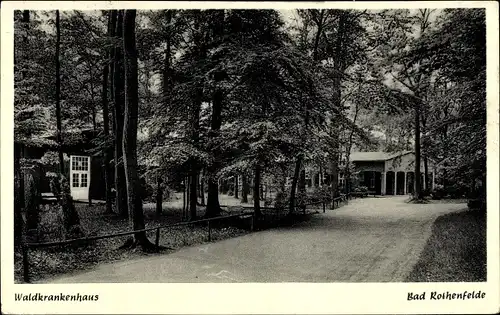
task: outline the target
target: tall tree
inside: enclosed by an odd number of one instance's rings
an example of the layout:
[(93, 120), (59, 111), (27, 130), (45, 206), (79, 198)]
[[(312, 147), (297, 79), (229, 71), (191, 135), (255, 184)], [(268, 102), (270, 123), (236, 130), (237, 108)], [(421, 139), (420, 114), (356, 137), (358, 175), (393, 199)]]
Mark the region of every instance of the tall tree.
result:
[[(216, 137), (222, 125), (222, 117), (224, 98), (222, 88), (219, 86), (223, 80), (227, 78), (227, 73), (222, 69), (216, 69), (213, 74), (214, 88), (211, 101), (212, 103), (212, 112), (210, 126), (212, 137)], [(218, 180), (215, 174), (219, 166), (217, 161), (214, 161), (208, 170), (210, 175), (209, 175), (207, 184), (208, 188), (207, 205), (206, 216), (211, 217), (219, 215), (221, 211), (218, 193)], [(213, 10), (212, 30), (215, 41), (221, 41), (224, 35), (225, 10)], [(217, 152), (213, 152), (217, 160)]]
[(65, 172), (64, 163), (62, 143), (62, 128), (61, 105), (60, 99), (61, 97), (61, 89), (60, 66), (60, 38), (61, 34), (60, 25), (60, 15), (59, 10), (56, 10), (56, 44), (55, 61), (56, 83), (55, 87), (56, 89), (55, 94), (56, 110), (57, 132), (57, 141), (59, 146), (58, 151), (59, 159), (59, 163), (60, 173), (63, 177)]
[[(125, 10), (123, 13), (123, 45), (125, 88), (125, 106), (123, 128), (123, 141), (122, 143), (127, 192), (129, 217), (132, 218), (132, 229), (137, 230), (144, 229), (145, 225), (142, 205), (141, 190), (141, 183), (138, 172), (137, 153), (138, 108), (138, 79), (137, 54), (135, 32), (135, 28), (136, 10)], [(135, 234), (135, 240), (136, 244), (140, 244), (144, 249), (151, 249), (152, 245), (147, 238), (145, 232), (139, 232)]]
[(113, 63), (114, 61), (113, 71), (114, 117), (114, 134), (115, 148), (114, 153), (115, 175), (116, 207), (117, 213), (128, 219), (129, 215), (127, 208), (127, 197), (124, 166), (123, 159), (123, 151), (122, 147), (123, 137), (124, 103), (124, 78), (123, 41), (123, 10), (116, 11), (116, 21), (115, 30), (116, 44), (113, 50)]
[[(14, 190), (15, 194), (14, 213), (14, 226), (15, 244), (17, 245), (21, 243), (23, 234), (24, 224), (24, 220), (22, 214), (22, 209), (24, 208), (25, 200), (25, 176), (21, 165), (21, 159), (23, 156), (24, 144), (20, 144), (15, 151), (14, 161), (15, 177), (15, 182), (18, 183), (17, 189)], [(23, 32), (22, 41), (23, 47), (27, 50), (29, 44), (29, 40), (28, 36), (30, 19), (30, 14), (29, 10), (24, 10), (20, 19), (17, 20), (21, 22)], [(23, 82), (26, 78), (26, 71), (23, 70), (21, 79)]]
[[(437, 19), (435, 28), (431, 28), (420, 37), (406, 54), (412, 65), (419, 64), (421, 72), (428, 73), (434, 77), (433, 83), (428, 83), (433, 89), (427, 89), (422, 98), (426, 101), (423, 108), (429, 112), (429, 120), (425, 125), (424, 139), (427, 144), (424, 148), (436, 160), (448, 167), (446, 176), (458, 185), (470, 186), (471, 190), (477, 192), (478, 188), (470, 180), (479, 182), (479, 192), (484, 195), (485, 189), (486, 159), (486, 84), (486, 26), (484, 9), (448, 9)], [(446, 139), (454, 139), (452, 143)]]
[[(194, 94), (190, 103), (189, 117), (190, 139), (195, 149), (199, 147), (200, 137), (200, 114), (203, 97), (203, 93), (202, 82), (197, 82), (194, 88)], [(199, 171), (199, 164), (196, 158), (191, 158), (190, 164), (189, 201), (190, 217), (193, 221), (197, 219), (197, 186), (198, 184), (197, 175)], [(203, 36), (202, 13), (200, 12), (196, 13), (195, 12), (194, 31), (192, 35), (194, 43), (194, 56), (196, 61), (204, 61), (207, 53)], [(214, 202), (207, 201), (207, 209), (214, 206)], [(209, 201), (211, 197), (209, 192), (208, 197)], [(218, 214), (214, 211), (214, 215)]]
[[(111, 65), (110, 58), (112, 49), (110, 45), (106, 53), (105, 62), (103, 66), (102, 98), (103, 120), (103, 124), (105, 140), (104, 155), (105, 188), (106, 208), (106, 212), (112, 213), (112, 201), (111, 195), (112, 179), (111, 177), (112, 173), (110, 169), (111, 159), (112, 154), (111, 152), (111, 145), (109, 127), (109, 99), (108, 92), (109, 94), (108, 84), (110, 80), (110, 69)], [(108, 38), (111, 38), (113, 34), (113, 29), (116, 22), (116, 16), (111, 9), (108, 13), (108, 21), (107, 34)]]
[[(346, 66), (346, 52), (347, 54), (345, 39), (346, 41), (347, 26), (346, 28), (347, 13), (341, 10), (338, 10), (337, 34), (334, 46), (334, 55), (333, 68), (334, 72), (333, 95), (335, 104), (334, 106), (339, 109), (342, 107), (342, 91), (341, 86)], [(334, 153), (332, 159), (332, 177), (331, 181), (332, 187), (332, 199), (338, 197), (339, 192), (338, 188), (339, 168), (339, 161), (340, 157), (339, 150), (340, 145), (339, 140), (339, 122), (332, 122), (332, 129), (334, 136)], [(339, 120), (338, 115), (333, 115), (333, 120)]]
[(55, 63), (56, 83), (56, 96), (55, 94), (56, 108), (57, 134), (58, 150), (60, 174), (59, 177), (59, 187), (61, 187), (61, 193), (60, 204), (63, 211), (65, 229), (66, 227), (67, 236), (72, 237), (78, 237), (83, 234), (80, 225), (80, 220), (79, 215), (75, 208), (71, 194), (67, 177), (65, 173), (63, 151), (62, 131), (61, 98), (61, 85), (60, 70), (61, 66), (60, 59), (60, 36), (61, 38), (60, 15), (59, 10), (56, 10), (56, 58)]
[(430, 30), (431, 23), (430, 18), (434, 10), (424, 9), (419, 9), (414, 15), (408, 10), (402, 10), (386, 11), (382, 12), (380, 19), (383, 31), (379, 33), (380, 41), (386, 44), (378, 46), (384, 55), (385, 64), (383, 68), (385, 78), (390, 80), (395, 89), (399, 89), (404, 94), (407, 99), (407, 104), (412, 105), (413, 119), (414, 145), (415, 160), (414, 167), (415, 181), (414, 198), (418, 200), (423, 198), (421, 175), (421, 131), (422, 123), (421, 121), (423, 109), (426, 105), (426, 97), (429, 87), (431, 73), (428, 73), (426, 64), (430, 63), (430, 57), (422, 54), (410, 56), (407, 49), (413, 47), (417, 39), (425, 36)]

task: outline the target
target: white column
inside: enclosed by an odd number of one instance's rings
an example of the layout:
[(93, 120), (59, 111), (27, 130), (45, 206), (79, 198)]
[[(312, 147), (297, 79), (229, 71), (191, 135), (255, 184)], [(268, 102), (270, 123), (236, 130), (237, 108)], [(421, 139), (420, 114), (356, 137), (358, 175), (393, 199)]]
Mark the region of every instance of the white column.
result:
[(395, 171), (394, 172), (394, 190), (393, 194), (396, 195), (397, 195), (397, 173), (399, 172)]
[(404, 195), (408, 194), (407, 193), (407, 172), (404, 172)]

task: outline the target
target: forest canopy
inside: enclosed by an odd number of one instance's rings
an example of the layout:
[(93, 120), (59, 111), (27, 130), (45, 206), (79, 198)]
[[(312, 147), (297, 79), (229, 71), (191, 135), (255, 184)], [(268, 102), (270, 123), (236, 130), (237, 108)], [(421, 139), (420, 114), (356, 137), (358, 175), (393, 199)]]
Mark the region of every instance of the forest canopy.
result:
[[(141, 190), (145, 181), (157, 183), (161, 201), (164, 187), (189, 186), (188, 202), (191, 218), (196, 220), (200, 186), (207, 194), (205, 217), (220, 216), (219, 187), (221, 179), (243, 176), (245, 183), (253, 182), (254, 211), (260, 214), (260, 182), (271, 177), (289, 213), (305, 203), (306, 164), (328, 170), (332, 179), (328, 196), (334, 198), (349, 191), (349, 186), (339, 188), (337, 179), (341, 172), (348, 180), (352, 176), (349, 164), (341, 167), (340, 162), (353, 151), (416, 152), (416, 172), (431, 160), (441, 167), (440, 181), (443, 185), (460, 184), (473, 189), (479, 180), (484, 190), (486, 175), (486, 51), (485, 11), (481, 9), (357, 10), (315, 9), (282, 11), (272, 10), (167, 10), (56, 11), (15, 11), (15, 141), (24, 145), (54, 145), (60, 152), (59, 164), (63, 170), (62, 146), (75, 140), (68, 135), (89, 129), (96, 134), (94, 155), (104, 157), (106, 174), (106, 200), (110, 210), (130, 218), (134, 229), (143, 227)], [(425, 198), (416, 175), (415, 199)], [(285, 187), (286, 178), (292, 179), (290, 187)], [(145, 245), (144, 236), (135, 235)]]

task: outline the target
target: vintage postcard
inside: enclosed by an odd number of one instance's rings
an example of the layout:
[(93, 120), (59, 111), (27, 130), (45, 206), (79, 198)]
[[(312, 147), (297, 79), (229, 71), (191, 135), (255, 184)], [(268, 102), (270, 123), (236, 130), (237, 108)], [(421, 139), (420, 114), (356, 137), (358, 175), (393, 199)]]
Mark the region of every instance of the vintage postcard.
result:
[(499, 142), (498, 3), (493, 1), (391, 2), (144, 2), (140, 1), (79, 2), (12, 1), (2, 3), (1, 24), (1, 136), (2, 313), (9, 314), (401, 314), (497, 313), (500, 309), (499, 258)]

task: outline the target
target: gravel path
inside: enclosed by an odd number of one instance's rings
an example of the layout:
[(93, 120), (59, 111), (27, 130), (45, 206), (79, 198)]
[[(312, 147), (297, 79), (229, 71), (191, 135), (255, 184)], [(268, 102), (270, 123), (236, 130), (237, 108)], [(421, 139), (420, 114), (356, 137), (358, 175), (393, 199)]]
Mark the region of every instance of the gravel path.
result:
[(144, 283), (171, 282), (403, 282), (416, 263), (431, 232), (432, 223), (440, 215), (464, 209), (465, 204), (405, 204), (406, 197), (382, 197), (352, 200), (350, 204), (325, 214), (314, 215), (310, 220), (291, 227), (258, 232), (235, 238), (213, 243), (182, 249), (174, 253), (98, 266), (95, 270), (54, 279), (51, 283), (63, 283), (140, 282)]

